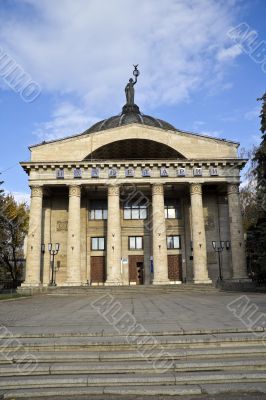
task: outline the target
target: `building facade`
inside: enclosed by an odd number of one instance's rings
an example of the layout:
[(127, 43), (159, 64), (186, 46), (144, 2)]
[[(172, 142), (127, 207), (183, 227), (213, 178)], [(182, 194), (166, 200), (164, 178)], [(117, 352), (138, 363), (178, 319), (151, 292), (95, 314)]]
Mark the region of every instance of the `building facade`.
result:
[(30, 287), (48, 286), (51, 281), (51, 256), (48, 250), (48, 244), (60, 243), (59, 251), (55, 258), (55, 279), (58, 286), (102, 285), (179, 284), (183, 282), (206, 283), (215, 282), (219, 276), (218, 257), (211, 242), (225, 242), (224, 250), (221, 254), (221, 274), (223, 279), (241, 280), (247, 278), (243, 230), (239, 199), (240, 170), (246, 162), (237, 156), (238, 143), (177, 130), (167, 122), (142, 114), (135, 104), (126, 104), (121, 114), (99, 122), (83, 133), (78, 135), (40, 144), (30, 147), (31, 161), (20, 163), (28, 175), (31, 189), (31, 201), (29, 231), (27, 243), (26, 277), (23, 286)]

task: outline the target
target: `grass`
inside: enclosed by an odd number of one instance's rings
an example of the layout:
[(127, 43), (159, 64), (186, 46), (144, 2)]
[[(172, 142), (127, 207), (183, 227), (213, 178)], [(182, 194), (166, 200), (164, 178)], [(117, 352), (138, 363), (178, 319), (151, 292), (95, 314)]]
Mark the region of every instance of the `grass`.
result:
[(15, 293), (0, 293), (0, 301), (3, 300), (15, 299), (16, 298), (25, 297), (25, 295), (20, 294), (13, 292)]

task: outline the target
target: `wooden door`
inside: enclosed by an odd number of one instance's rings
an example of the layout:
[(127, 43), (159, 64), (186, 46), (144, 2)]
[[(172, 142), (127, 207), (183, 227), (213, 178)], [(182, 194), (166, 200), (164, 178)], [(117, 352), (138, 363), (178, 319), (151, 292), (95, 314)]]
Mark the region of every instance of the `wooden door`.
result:
[(137, 284), (144, 284), (144, 256), (140, 255), (130, 255), (128, 256), (129, 262), (129, 282), (134, 282)]
[(168, 279), (171, 281), (182, 281), (182, 255), (168, 255)]
[(105, 257), (103, 256), (91, 256), (91, 283), (101, 283), (105, 282), (106, 278), (105, 267)]

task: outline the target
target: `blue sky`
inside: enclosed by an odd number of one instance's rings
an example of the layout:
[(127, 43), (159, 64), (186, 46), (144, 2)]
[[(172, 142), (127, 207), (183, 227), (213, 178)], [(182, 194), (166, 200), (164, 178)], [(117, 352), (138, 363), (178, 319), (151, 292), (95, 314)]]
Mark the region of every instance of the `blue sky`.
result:
[[(0, 120), (1, 148), (0, 169), (5, 189), (14, 193), (17, 199), (22, 199), (29, 194), (27, 177), (18, 163), (30, 159), (28, 146), (46, 139), (53, 139), (81, 132), (98, 120), (119, 113), (124, 103), (124, 87), (132, 73), (132, 63), (139, 63), (140, 74), (135, 99), (142, 112), (167, 120), (177, 128), (241, 142), (242, 147), (249, 148), (260, 142), (259, 117), (260, 104), (255, 100), (266, 91), (266, 76), (261, 63), (257, 62), (228, 36), (228, 31), (241, 23), (246, 23), (251, 31), (257, 31), (257, 44), (266, 40), (266, 0), (143, 0), (137, 3), (132, 0), (21, 0), (0, 0)], [(1, 51), (27, 73), (30, 78), (41, 87), (40, 95), (32, 102), (25, 102), (17, 91), (8, 86), (1, 68)]]

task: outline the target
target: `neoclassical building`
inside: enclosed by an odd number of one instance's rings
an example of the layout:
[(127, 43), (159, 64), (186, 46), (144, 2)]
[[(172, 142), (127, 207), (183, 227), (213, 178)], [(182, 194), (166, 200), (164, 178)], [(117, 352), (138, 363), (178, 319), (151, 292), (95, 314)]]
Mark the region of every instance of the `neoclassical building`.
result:
[(100, 285), (179, 284), (184, 282), (205, 283), (216, 282), (219, 276), (218, 254), (213, 249), (213, 240), (219, 245), (221, 241), (226, 242), (221, 256), (221, 274), (223, 279), (243, 280), (247, 277), (242, 220), (239, 202), (240, 171), (246, 162), (237, 156), (238, 143), (183, 131), (162, 120), (142, 114), (134, 102), (132, 92), (127, 94), (127, 103), (120, 114), (97, 123), (81, 134), (35, 145), (30, 147), (30, 161), (20, 163), (28, 175), (31, 192), (31, 201), (29, 231), (27, 243), (26, 275), (23, 287), (37, 287), (48, 286), (51, 281), (52, 265), (48, 244), (60, 243), (59, 251), (55, 258), (55, 279), (58, 286)]

